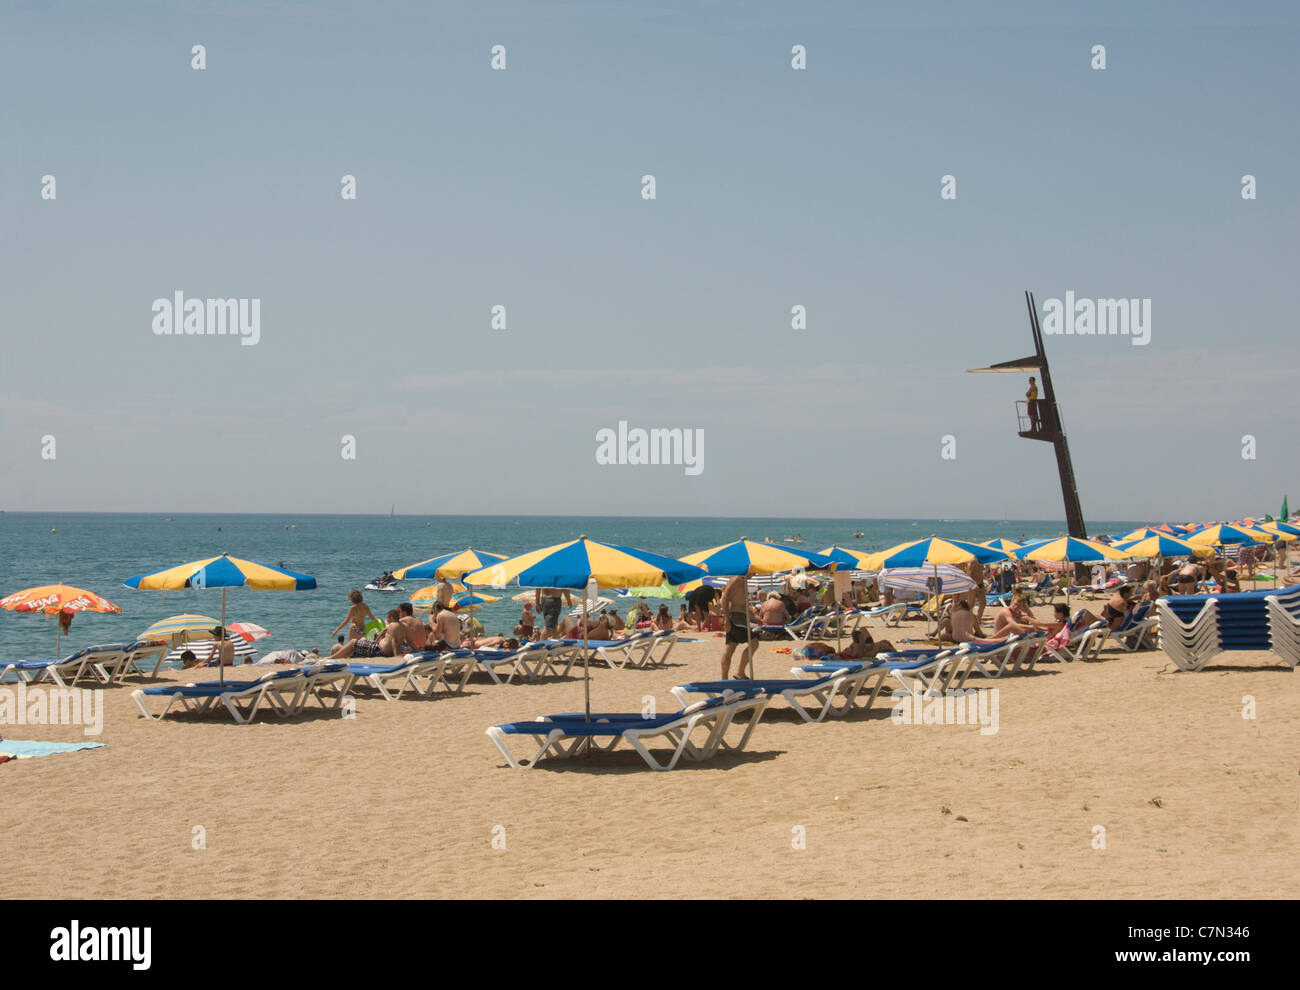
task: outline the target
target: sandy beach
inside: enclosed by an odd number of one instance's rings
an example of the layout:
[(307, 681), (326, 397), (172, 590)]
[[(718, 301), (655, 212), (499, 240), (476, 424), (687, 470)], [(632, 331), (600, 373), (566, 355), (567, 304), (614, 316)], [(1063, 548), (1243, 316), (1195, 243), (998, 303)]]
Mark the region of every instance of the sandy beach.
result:
[[(1299, 892), (1290, 862), (1298, 848), (1300, 679), (1271, 654), (1226, 654), (1198, 673), (1180, 673), (1159, 650), (1127, 654), (1111, 649), (1094, 662), (1041, 664), (1034, 672), (968, 684), (999, 689), (999, 732), (987, 736), (973, 725), (896, 725), (884, 694), (869, 712), (810, 726), (774, 704), (744, 753), (653, 774), (631, 750), (510, 770), (483, 732), (489, 725), (582, 707), (582, 679), (496, 686), (477, 674), (463, 694), (387, 701), (359, 693), (354, 720), (314, 709), (289, 722), (264, 713), (250, 726), (235, 726), (225, 714), (146, 721), (130, 699), (135, 682), (106, 689), (103, 735), (83, 738), (80, 727), (3, 727), (8, 738), (104, 742), (105, 748), (0, 765), (0, 835), (25, 837), (7, 863), (0, 890), (6, 898), (847, 897), (983, 898), (1002, 897), (1288, 898)], [(720, 638), (678, 643), (665, 668), (592, 671), (592, 702), (598, 710), (637, 710), (653, 694), (660, 710), (673, 710), (672, 685), (716, 677)], [(785, 676), (793, 662), (764, 641), (756, 657), (759, 676)], [(168, 679), (210, 679), (208, 671), (165, 674)], [(1254, 696), (1257, 718), (1242, 718), (1244, 696)], [(921, 635), (920, 624), (907, 623), (889, 636)]]

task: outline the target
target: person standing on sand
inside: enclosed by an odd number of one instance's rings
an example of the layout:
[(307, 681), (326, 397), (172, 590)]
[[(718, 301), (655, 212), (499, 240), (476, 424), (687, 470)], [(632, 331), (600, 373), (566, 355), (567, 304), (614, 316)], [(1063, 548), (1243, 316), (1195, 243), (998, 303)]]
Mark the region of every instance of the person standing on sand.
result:
[(563, 604), (568, 605), (572, 604), (570, 591), (554, 588), (539, 588), (535, 593), (535, 602), (538, 614), (542, 617), (546, 634), (545, 638), (553, 638), (558, 628), (563, 595)]
[(732, 656), (737, 645), (744, 644), (744, 650), (736, 675), (736, 679), (745, 679), (751, 670), (752, 652), (746, 584), (747, 575), (737, 575), (730, 578), (723, 590), (720, 601), (728, 623), (721, 663), (722, 680), (729, 679)]
[(370, 609), (365, 605), (361, 591), (354, 589), (348, 593), (348, 598), (351, 604), (348, 612), (344, 619), (330, 635), (337, 635), (346, 624), (349, 628), (348, 639), (357, 639), (363, 637), (367, 620), (375, 620), (374, 616)]
[(436, 592), (436, 600), (438, 605), (444, 608), (451, 608), (454, 589), (449, 580), (444, 576), (439, 579)]

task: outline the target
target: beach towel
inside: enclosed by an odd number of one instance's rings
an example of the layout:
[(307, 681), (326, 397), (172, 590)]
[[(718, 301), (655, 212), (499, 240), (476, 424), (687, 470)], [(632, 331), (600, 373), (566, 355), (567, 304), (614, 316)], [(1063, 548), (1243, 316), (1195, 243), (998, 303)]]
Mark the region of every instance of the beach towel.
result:
[(12, 758), (31, 758), (102, 747), (106, 744), (94, 742), (73, 743), (9, 740), (0, 739), (0, 755)]

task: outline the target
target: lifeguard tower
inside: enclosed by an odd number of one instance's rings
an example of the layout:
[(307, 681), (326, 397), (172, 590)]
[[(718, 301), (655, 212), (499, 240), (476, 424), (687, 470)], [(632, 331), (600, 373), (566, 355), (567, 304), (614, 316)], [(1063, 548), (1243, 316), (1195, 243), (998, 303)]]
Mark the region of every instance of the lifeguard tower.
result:
[(1086, 539), (1086, 531), (1071, 459), (1052, 383), (1050, 369), (1044, 349), (1041, 329), (1032, 292), (1025, 292), (1035, 353), (1023, 359), (1002, 362), (982, 368), (968, 369), (970, 373), (1037, 373), (1040, 392), (1037, 401), (1019, 400), (1015, 402), (1018, 432), (1021, 437), (1048, 442), (1054, 445), (1069, 535)]

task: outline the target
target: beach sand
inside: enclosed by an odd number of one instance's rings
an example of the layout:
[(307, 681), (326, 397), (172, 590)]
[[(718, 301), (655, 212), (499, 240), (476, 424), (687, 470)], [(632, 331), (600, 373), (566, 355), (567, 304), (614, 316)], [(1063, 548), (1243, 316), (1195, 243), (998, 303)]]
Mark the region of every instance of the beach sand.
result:
[[(0, 764), (0, 830), (8, 849), (0, 892), (5, 898), (739, 897), (1031, 897), (1280, 898), (1300, 895), (1294, 867), (1300, 794), (1300, 678), (1271, 654), (1226, 654), (1199, 673), (1179, 673), (1163, 653), (1104, 651), (1097, 663), (1043, 664), (1032, 674), (969, 682), (999, 689), (999, 732), (985, 736), (973, 725), (895, 725), (884, 694), (870, 712), (809, 726), (775, 703), (745, 753), (653, 774), (631, 750), (511, 771), (483, 732), (489, 724), (582, 708), (582, 679), (499, 686), (475, 678), (464, 695), (389, 701), (359, 694), (355, 720), (315, 711), (288, 723), (269, 713), (238, 727), (225, 714), (151, 722), (139, 716), (126, 685), (107, 689), (103, 735), (84, 738), (79, 727), (2, 727), (8, 738), (104, 742), (107, 748)], [(651, 694), (662, 712), (677, 709), (668, 688), (684, 681), (717, 678), (721, 640), (712, 635), (677, 645), (664, 669), (592, 671), (595, 709), (637, 711)], [(757, 657), (759, 676), (787, 676), (792, 660), (764, 642)], [(1242, 718), (1246, 695), (1256, 698), (1257, 718)], [(210, 679), (207, 671), (168, 674), (169, 679)], [(887, 633), (921, 635), (917, 624)], [(193, 848), (200, 826), (206, 848)]]

